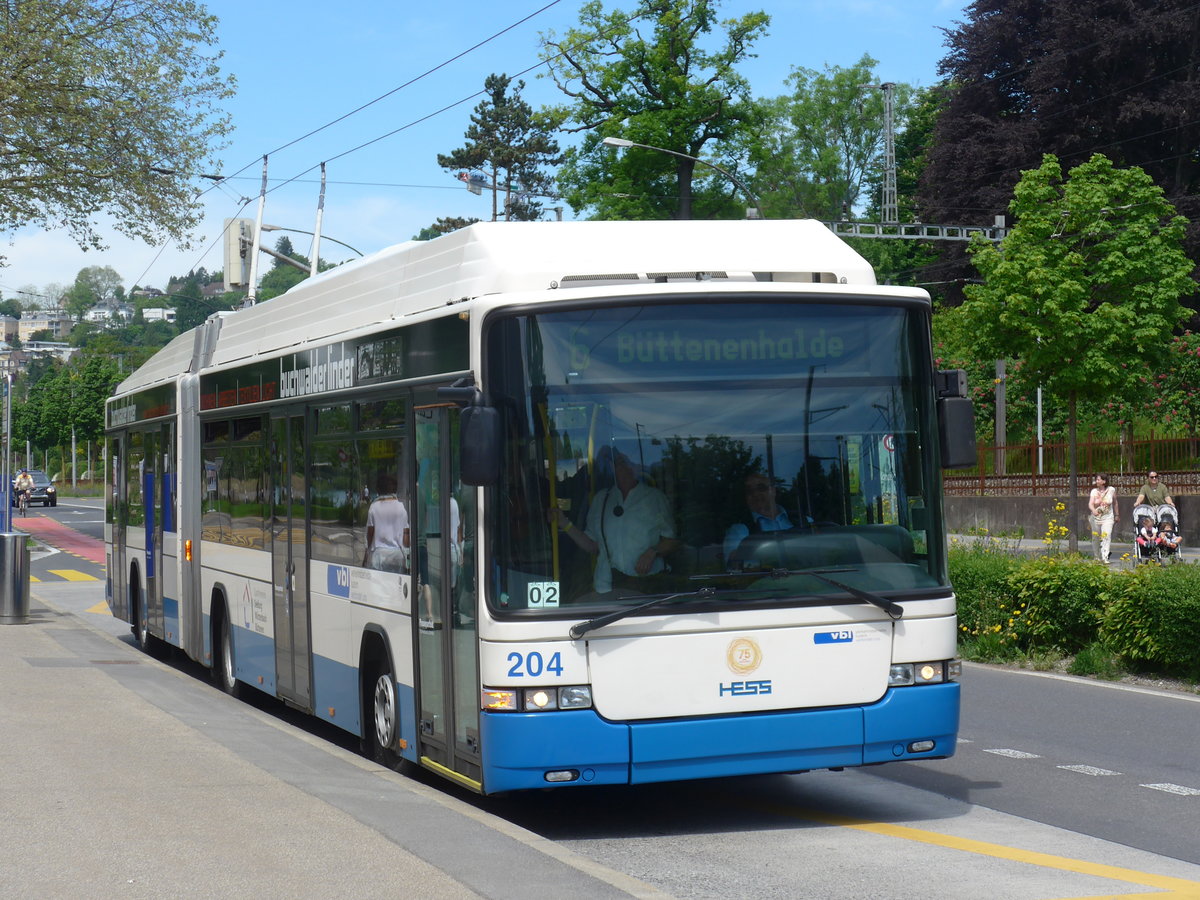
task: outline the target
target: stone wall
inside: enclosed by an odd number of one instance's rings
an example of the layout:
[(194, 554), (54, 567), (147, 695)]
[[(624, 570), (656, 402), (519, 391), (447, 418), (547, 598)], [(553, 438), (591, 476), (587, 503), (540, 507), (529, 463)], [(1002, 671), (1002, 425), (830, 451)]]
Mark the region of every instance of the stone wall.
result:
[[(1067, 524), (1068, 513), (1054, 511), (1055, 497), (974, 496), (946, 496), (944, 500), (948, 531), (955, 534), (962, 534), (974, 529), (987, 529), (990, 534), (1010, 533), (1022, 528), (1025, 538), (1040, 538), (1046, 533), (1048, 521), (1053, 518), (1061, 524)], [(1180, 530), (1186, 537), (1189, 533), (1189, 523), (1196, 522), (1200, 528), (1200, 497), (1196, 496), (1175, 497), (1179, 512)], [(1121, 518), (1115, 529), (1114, 540), (1130, 542), (1134, 528), (1130, 518), (1134, 496), (1118, 496), (1118, 505)], [(1080, 540), (1091, 540), (1091, 527), (1088, 521), (1087, 498), (1083, 496), (1078, 500), (1079, 520), (1076, 532)]]

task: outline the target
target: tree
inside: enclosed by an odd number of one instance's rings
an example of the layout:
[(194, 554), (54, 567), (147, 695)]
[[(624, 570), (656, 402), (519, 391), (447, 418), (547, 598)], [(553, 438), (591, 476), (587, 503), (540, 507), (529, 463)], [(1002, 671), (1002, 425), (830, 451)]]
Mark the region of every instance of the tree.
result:
[(520, 95), (525, 83), (519, 80), (514, 87), (510, 78), (503, 74), (486, 77), (484, 87), (487, 97), (476, 106), (465, 134), (467, 144), (447, 154), (438, 154), (438, 164), (444, 168), (468, 174), (479, 169), (486, 174), (492, 185), (492, 222), (500, 216), (499, 193), (504, 194), (503, 215), (504, 220), (535, 221), (542, 216), (542, 204), (538, 197), (551, 195), (553, 180), (542, 168), (562, 162), (559, 147), (552, 136), (553, 124), (542, 115), (536, 114)]
[(220, 75), (216, 55), (206, 50), (215, 43), (215, 19), (195, 0), (21, 0), (0, 5), (0, 59), (5, 60), (0, 75), (0, 185), (0, 232), (23, 227), (65, 227), (80, 247), (104, 248), (94, 220), (103, 211), (121, 233), (153, 242), (168, 238), (182, 243), (203, 212), (191, 178), (218, 168), (213, 156), (232, 123), (215, 105), (232, 94), (233, 78)]
[[(1194, 152), (1200, 136), (1195, 110), (1200, 104), (1200, 80), (1194, 76), (1200, 61), (1200, 8), (1191, 0), (1112, 0), (1087, 4), (1047, 3), (1042, 0), (977, 0), (968, 7), (968, 20), (946, 33), (949, 50), (938, 69), (946, 79), (946, 107), (938, 122), (919, 196), (926, 222), (989, 225), (1005, 208), (1021, 170), (1038, 166), (1043, 152), (1055, 153), (1067, 168), (1083, 163), (1095, 152), (1103, 152), (1120, 166), (1141, 166), (1193, 223), (1185, 249), (1195, 258), (1200, 250), (1200, 158)], [(962, 257), (951, 241), (944, 246), (953, 258)]]
[(449, 217), (445, 218), (439, 217), (434, 224), (424, 227), (412, 240), (424, 241), (433, 239), (471, 225), (482, 220), (475, 218)]
[(1172, 329), (1188, 314), (1178, 300), (1197, 288), (1190, 274), (1194, 266), (1181, 249), (1186, 225), (1147, 174), (1138, 168), (1119, 169), (1099, 153), (1070, 171), (1064, 180), (1058, 159), (1047, 153), (1040, 167), (1023, 173), (1009, 208), (1017, 223), (999, 247), (978, 238), (969, 251), (984, 283), (966, 288), (967, 300), (957, 311), (960, 327), (974, 338), (976, 355), (985, 359), (1012, 358), (1023, 360), (1026, 373), (1048, 393), (1067, 400), (1069, 440), (1071, 522), (1077, 521), (1077, 403), (1080, 398), (1099, 398), (1120, 390), (1131, 374), (1121, 363), (1163, 357)]
[(76, 320), (80, 320), (89, 309), (102, 304), (114, 305), (124, 299), (124, 291), (119, 274), (109, 266), (89, 266), (80, 270), (71, 289), (66, 293), (65, 306), (67, 310)]
[[(863, 188), (871, 174), (882, 170), (883, 139), (885, 126), (884, 96), (872, 69), (878, 62), (866, 54), (849, 69), (828, 65), (823, 73), (796, 66), (787, 80), (792, 94), (763, 102), (763, 115), (751, 160), (756, 166), (755, 186), (771, 217), (811, 217), (829, 220), (849, 216), (864, 203)], [(898, 84), (892, 89), (897, 127), (902, 127), (913, 89), (907, 84)]]
[[(718, 23), (719, 0), (698, 0), (684, 5), (672, 0), (645, 0), (635, 13), (605, 12), (601, 0), (591, 0), (580, 9), (580, 28), (569, 30), (560, 40), (552, 32), (542, 38), (542, 54), (557, 85), (571, 100), (549, 113), (569, 133), (584, 133), (582, 143), (566, 152), (558, 183), (574, 210), (590, 209), (600, 219), (736, 216), (745, 208), (745, 200), (725, 176), (712, 177), (704, 166), (698, 175), (693, 160), (635, 148), (618, 153), (601, 144), (603, 137), (612, 135), (694, 157), (713, 152), (727, 168), (737, 166), (723, 152), (732, 146), (739, 129), (756, 114), (745, 79), (736, 72), (736, 65), (750, 55), (750, 47), (765, 31), (770, 18), (761, 11)], [(720, 27), (723, 39), (715, 49), (708, 49), (710, 33)]]

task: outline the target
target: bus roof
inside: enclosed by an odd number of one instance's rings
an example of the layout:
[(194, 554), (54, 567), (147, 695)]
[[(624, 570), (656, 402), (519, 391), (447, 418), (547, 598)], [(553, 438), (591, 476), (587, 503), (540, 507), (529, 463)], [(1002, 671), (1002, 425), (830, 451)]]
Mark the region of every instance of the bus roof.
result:
[(137, 389), (198, 367), (197, 362), (180, 364), (192, 348), (207, 347), (205, 365), (218, 366), (307, 344), (480, 296), (517, 292), (686, 281), (812, 283), (875, 286), (873, 268), (856, 252), (819, 222), (808, 220), (690, 221), (478, 223), (435, 239), (398, 244), (303, 281), (283, 295), (199, 327), (220, 329), (218, 341), (177, 338), (167, 347), (169, 360), (154, 358), (119, 386), (119, 393)]

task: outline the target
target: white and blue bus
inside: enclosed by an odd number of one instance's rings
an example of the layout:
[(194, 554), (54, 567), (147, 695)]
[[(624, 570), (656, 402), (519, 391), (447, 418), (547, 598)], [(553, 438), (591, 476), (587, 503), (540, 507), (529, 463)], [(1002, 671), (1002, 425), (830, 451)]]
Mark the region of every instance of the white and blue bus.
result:
[(173, 341), (120, 385), (106, 407), (109, 472), (106, 532), (110, 607), (149, 652), (170, 645), (210, 668), (225, 691), (259, 690), (359, 736), (366, 752), (389, 766), (423, 766), (482, 793), (562, 785), (619, 784), (865, 765), (952, 755), (960, 716), (955, 601), (947, 575), (941, 468), (974, 463), (973, 424), (961, 372), (935, 372), (930, 336), (931, 301), (921, 289), (877, 286), (870, 265), (818, 223), (807, 221), (482, 223), (428, 242), (408, 242), (309, 279), (275, 300), (215, 317)]

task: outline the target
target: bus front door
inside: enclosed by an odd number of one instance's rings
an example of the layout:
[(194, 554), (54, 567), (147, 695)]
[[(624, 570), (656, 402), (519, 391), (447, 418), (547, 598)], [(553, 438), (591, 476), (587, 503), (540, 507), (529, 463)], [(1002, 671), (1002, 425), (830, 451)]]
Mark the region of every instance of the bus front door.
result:
[(274, 636), (276, 663), (276, 695), (304, 709), (311, 707), (310, 634), (306, 552), (306, 530), (304, 446), (304, 415), (294, 415), (271, 420), (272, 513), (271, 522), (273, 578)]
[(106, 514), (111, 536), (111, 548), (107, 568), (111, 594), (108, 599), (113, 616), (124, 621), (131, 621), (127, 588), (126, 530), (129, 523), (125, 465), (125, 450), (128, 438), (124, 435), (111, 437), (109, 442), (108, 485), (108, 494), (106, 498)]
[(459, 409), (438, 405), (420, 406), (415, 406), (415, 497), (418, 585), (413, 614), (420, 624), (417, 631), (419, 755), (424, 763), (479, 784), (482, 772), (479, 739), (479, 687), (474, 574), (475, 489), (462, 487), (459, 479), (457, 446)]

